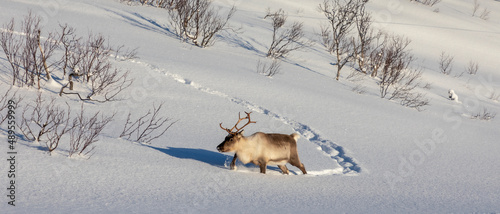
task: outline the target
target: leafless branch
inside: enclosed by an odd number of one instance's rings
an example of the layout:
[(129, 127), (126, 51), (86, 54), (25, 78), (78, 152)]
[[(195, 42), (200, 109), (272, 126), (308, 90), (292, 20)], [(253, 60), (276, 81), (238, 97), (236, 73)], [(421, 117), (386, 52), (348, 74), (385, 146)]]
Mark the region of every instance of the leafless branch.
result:
[(206, 47), (211, 45), (215, 42), (215, 37), (220, 31), (225, 29), (229, 20), (234, 14), (237, 9), (233, 6), (225, 17), (220, 15), (218, 10), (214, 8), (209, 0), (173, 0), (168, 10), (171, 24), (179, 38), (184, 41), (190, 41), (197, 46), (202, 47)]
[[(52, 152), (58, 147), (61, 137), (73, 128), (69, 124), (71, 110), (68, 103), (66, 111), (55, 103), (55, 98), (51, 98), (50, 100), (45, 100), (39, 92), (33, 104), (31, 103), (24, 108), (20, 125), (18, 126), (20, 131), (21, 131), (27, 140), (40, 142), (45, 141), (48, 151)], [(45, 140), (41, 138), (46, 136)]]
[(489, 8), (484, 8), (479, 17), (484, 20), (489, 20), (490, 16), (489, 15), (491, 11), (489, 10), (487, 9)]
[[(113, 67), (110, 61), (110, 57), (112, 52), (112, 48), (107, 43), (105, 39), (102, 35), (97, 35), (89, 34), (88, 40), (87, 40), (85, 45), (76, 43), (73, 50), (69, 51), (70, 57), (68, 57), (69, 67), (73, 68), (73, 72), (69, 73), (69, 83), (63, 86), (60, 91), (59, 95), (62, 96), (62, 94), (77, 95), (81, 101), (107, 102), (116, 100), (116, 96), (131, 85), (133, 81), (128, 77), (129, 71), (125, 72), (117, 68)], [(72, 90), (73, 79), (79, 76), (84, 77), (81, 83), (90, 85), (88, 95), (82, 95), (76, 92), (66, 92), (65, 89), (69, 87), (70, 90)], [(134, 57), (133, 53), (129, 52), (130, 56), (128, 57)], [(121, 47), (119, 47), (117, 53)], [(68, 45), (70, 47), (74, 46)]]
[[(3, 111), (8, 108), (9, 108), (9, 101), (13, 101), (15, 104), (13, 105), (15, 109), (17, 109), (19, 105), (19, 104), (23, 99), (21, 96), (17, 95), (17, 90), (13, 90), (13, 86), (9, 86), (8, 88), (3, 94), (0, 98), (0, 126), (7, 118), (8, 114), (3, 115), (3, 113), (7, 113), (7, 111)], [(0, 87), (1, 85), (3, 90), (4, 86), (0, 82)]]
[(447, 54), (443, 51), (440, 56), (439, 65), (440, 72), (446, 75), (448, 75), (452, 72), (453, 64), (452, 65), (454, 57), (448, 54)]
[(494, 101), (498, 102), (500, 99), (500, 93), (496, 93), (498, 92), (492, 90), (491, 93), (488, 98)]
[(330, 53), (335, 55), (337, 62), (336, 64), (337, 68), (336, 80), (339, 80), (341, 70), (354, 56), (354, 52), (353, 39), (349, 37), (353, 25), (359, 13), (360, 7), (364, 7), (367, 1), (361, 0), (324, 0), (324, 2), (318, 6), (319, 11), (323, 13), (328, 20), (328, 26), (321, 26), (321, 33), (322, 43)]
[(269, 65), (269, 63), (261, 62), (261, 60), (258, 61), (257, 66), (257, 73), (265, 75), (269, 77), (271, 77), (279, 73), (280, 73), (281, 67), (281, 61), (278, 59), (272, 59), (272, 61)]
[(82, 57), (76, 56), (75, 56), (77, 53), (77, 49), (79, 42), (82, 38), (76, 36), (76, 29), (65, 24), (66, 25), (59, 25), (61, 29), (61, 34), (59, 40), (62, 46), (63, 50), (63, 55), (60, 61), (62, 64), (63, 75), (67, 75), (65, 74), (70, 72), (67, 71), (68, 68), (73, 69), (78, 64), (79, 60)]
[(439, 3), (440, 2), (442, 1), (440, 0), (411, 0), (409, 1), (414, 1), (420, 3), (424, 5), (431, 6), (431, 7)]
[(480, 4), (478, 0), (474, 0), (472, 11), (472, 16), (475, 16), (477, 12), (480, 7)]
[(70, 144), (69, 155), (70, 157), (74, 154), (78, 153), (80, 155), (86, 155), (93, 151), (95, 147), (93, 144), (98, 141), (98, 137), (107, 124), (112, 121), (115, 115), (107, 117), (102, 115), (99, 111), (95, 113), (90, 117), (85, 117), (85, 110), (82, 105), (80, 111), (77, 115), (77, 117), (73, 119), (73, 128), (70, 132)]
[(298, 22), (294, 22), (291, 26), (286, 29), (282, 29), (286, 22), (287, 16), (284, 11), (281, 9), (271, 13), (269, 8), (264, 19), (271, 18), (272, 22), (273, 30), (272, 42), (268, 50), (267, 55), (268, 57), (277, 58), (285, 57), (290, 52), (308, 47), (311, 45), (310, 42), (305, 39), (304, 40), (303, 23)]
[(419, 110), (417, 111), (421, 111), (423, 110), (422, 107), (428, 105), (429, 105), (429, 101), (423, 94), (419, 93), (408, 93), (406, 97), (405, 95), (401, 100), (401, 105), (412, 108)]
[(471, 119), (476, 119), (488, 121), (494, 119), (496, 117), (496, 113), (492, 112), (490, 112), (487, 108), (483, 108), (483, 111), (475, 114), (471, 115)]
[[(41, 18), (29, 11), (27, 16), (25, 16), (21, 23), (20, 33), (16, 33), (13, 19), (3, 27), (7, 30), (1, 32), (0, 39), (0, 43), (12, 68), (13, 85), (17, 83), (21, 86), (26, 85), (31, 87), (36, 85), (39, 89), (43, 71), (45, 69), (45, 77), (49, 80), (50, 78), (49, 69), (58, 62), (51, 60), (55, 50), (58, 48), (58, 40), (54, 38), (57, 36), (52, 33), (48, 33), (47, 37), (43, 42), (40, 40), (41, 34), (40, 24)], [(24, 74), (20, 72), (24, 70)]]
[(45, 143), (47, 147), (49, 152), (52, 152), (58, 147), (61, 137), (74, 128), (69, 122), (71, 117), (70, 115), (71, 111), (70, 107), (67, 103), (67, 108), (66, 115), (63, 110), (54, 119), (54, 123), (56, 124), (53, 129), (47, 132), (47, 139)]
[(370, 52), (378, 47), (377, 44), (372, 44), (376, 41), (380, 39), (380, 37), (384, 35), (380, 32), (375, 33), (371, 26), (372, 20), (370, 13), (366, 11), (365, 6), (361, 5), (359, 9), (358, 15), (355, 17), (356, 21), (357, 37), (353, 39), (354, 57), (358, 65), (360, 71), (367, 74), (369, 67), (369, 62), (370, 58), (369, 56)]
[(422, 107), (429, 104), (429, 102), (423, 94), (414, 92), (414, 89), (420, 86), (421, 70), (419, 69), (412, 69), (410, 66), (414, 59), (413, 55), (406, 49), (411, 41), (406, 38), (398, 36), (389, 36), (385, 38), (388, 40), (382, 44), (384, 44), (374, 57), (376, 57), (372, 62), (376, 62), (378, 67), (379, 71), (377, 76), (380, 78), (379, 85), (381, 98), (383, 98), (390, 94), (388, 99), (393, 100), (400, 100), (401, 105), (414, 108), (420, 111)]
[(124, 61), (131, 60), (139, 58), (137, 55), (138, 53), (138, 48), (130, 49), (125, 48), (124, 44), (115, 48), (115, 59), (120, 59), (118, 60)]
[(466, 66), (466, 71), (471, 75), (476, 75), (478, 71), (479, 67), (479, 64), (477, 62), (470, 60), (472, 61), (469, 61), (467, 68)]
[(397, 36), (391, 36), (388, 43), (382, 48), (381, 53), (382, 60), (382, 65), (381, 69), (379, 86), (380, 86), (381, 97), (384, 98), (387, 94), (390, 88), (405, 78), (405, 73), (410, 64), (414, 59), (412, 55), (405, 49), (410, 43), (409, 39)]
[(4, 30), (0, 32), (0, 44), (4, 52), (8, 62), (10, 63), (12, 70), (12, 85), (16, 85), (16, 80), (21, 86), (23, 82), (20, 75), (21, 61), (20, 54), (21, 56), (20, 50), (23, 45), (22, 41), (18, 39), (15, 35), (15, 21), (13, 17), (7, 24), (3, 26)]
[(141, 116), (133, 122), (131, 120), (131, 113), (128, 114), (127, 119), (121, 134), (120, 133), (120, 137), (138, 142), (145, 143), (149, 144), (151, 141), (156, 139), (162, 136), (176, 121), (170, 123), (171, 119), (160, 114), (163, 103), (161, 103), (158, 107), (154, 105), (152, 111), (151, 109), (145, 114)]

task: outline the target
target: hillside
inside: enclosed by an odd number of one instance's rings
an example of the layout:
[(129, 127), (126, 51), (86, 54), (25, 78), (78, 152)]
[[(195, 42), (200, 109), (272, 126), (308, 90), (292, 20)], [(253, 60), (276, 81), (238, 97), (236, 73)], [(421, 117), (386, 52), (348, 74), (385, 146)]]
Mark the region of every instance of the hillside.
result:
[[(67, 105), (76, 113), (82, 105), (90, 116), (97, 111), (106, 116), (116, 115), (99, 137), (94, 151), (87, 155), (68, 155), (70, 138), (65, 135), (57, 149), (49, 154), (44, 142), (30, 142), (19, 134), (16, 148), (15, 207), (8, 204), (11, 198), (3, 196), (0, 210), (7, 213), (312, 213), (486, 213), (500, 212), (500, 170), (499, 117), (488, 120), (470, 119), (485, 109), (491, 114), (500, 113), (500, 71), (497, 67), (500, 42), (500, 1), (480, 0), (481, 7), (491, 10), (488, 21), (471, 16), (472, 0), (444, 0), (432, 7), (408, 1), (377, 0), (367, 3), (367, 11), (372, 13), (375, 28), (411, 39), (408, 48), (416, 59), (412, 66), (422, 71), (422, 82), (429, 86), (415, 88), (430, 101), (421, 111), (400, 105), (398, 101), (381, 98), (376, 79), (364, 74), (359, 78), (347, 78), (354, 68), (344, 67), (339, 81), (335, 80), (335, 59), (319, 42), (320, 25), (327, 20), (316, 8), (324, 1), (244, 0), (216, 0), (212, 3), (226, 13), (233, 4), (238, 9), (228, 23), (233, 30), (222, 31), (213, 46), (202, 48), (179, 40), (172, 32), (165, 10), (136, 3), (128, 4), (115, 0), (69, 0), (46, 3), (36, 1), (10, 0), (0, 5), (0, 20), (3, 27), (13, 16), (18, 24), (29, 9), (44, 18), (42, 36), (65, 23), (76, 28), (76, 34), (85, 37), (90, 32), (103, 35), (111, 45), (137, 49), (137, 59), (112, 61), (113, 65), (128, 71), (133, 83), (119, 95), (120, 101), (108, 102), (83, 102), (70, 95), (58, 96), (59, 90), (67, 81), (61, 71), (53, 73), (54, 81), (42, 81), (42, 95), (48, 99), (53, 96), (61, 107)], [(268, 166), (266, 175), (260, 174), (257, 165), (237, 163), (237, 171), (228, 169), (233, 153), (219, 153), (215, 147), (228, 135), (218, 124), (233, 124), (237, 119), (238, 112), (252, 111), (252, 119), (258, 122), (245, 128), (245, 136), (258, 131), (290, 134), (296, 132), (302, 135), (297, 143), (300, 158), (309, 174), (303, 176), (298, 168), (289, 165), (290, 175), (282, 175), (277, 166)], [(270, 77), (256, 73), (257, 62), (265, 58), (272, 36), (272, 27), (269, 19), (264, 19), (267, 7), (273, 10), (281, 8), (287, 12), (289, 21), (303, 21), (306, 37), (314, 43), (304, 50), (293, 52), (282, 61), (280, 74)], [(140, 116), (161, 103), (164, 116), (176, 122), (161, 137), (146, 145), (119, 137), (129, 112)], [(4, 53), (0, 51), (0, 83), (2, 96), (11, 84), (11, 69)], [(15, 113), (21, 116), (23, 107), (36, 99), (36, 87), (13, 87), (23, 99)], [(452, 74), (440, 74), (438, 63), (442, 51), (454, 56)], [(0, 158), (10, 159), (6, 121), (0, 129)], [(10, 161), (1, 161), (0, 185), (6, 194), (11, 180), (8, 176)], [(465, 72), (470, 61), (478, 62), (479, 70), (475, 76)], [(459, 96), (459, 102), (448, 100), (448, 89), (453, 89)]]

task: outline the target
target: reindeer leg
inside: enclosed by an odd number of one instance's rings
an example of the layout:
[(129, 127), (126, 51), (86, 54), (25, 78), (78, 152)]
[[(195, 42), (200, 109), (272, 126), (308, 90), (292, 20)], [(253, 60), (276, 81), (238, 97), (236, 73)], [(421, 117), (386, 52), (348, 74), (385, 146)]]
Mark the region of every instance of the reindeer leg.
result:
[(265, 174), (266, 172), (266, 165), (267, 167), (266, 163), (263, 163), (259, 164), (260, 169), (260, 173), (261, 173)]
[(289, 171), (285, 165), (278, 165), (278, 167), (282, 170), (283, 174), (287, 174), (288, 176), (289, 172)]
[(304, 166), (300, 161), (296, 160), (292, 160), (291, 159), (290, 164), (300, 169), (303, 173), (303, 174), (307, 174), (306, 170)]
[(299, 167), (298, 168), (304, 173), (302, 174), (307, 174), (307, 173), (303, 164), (301, 163)]
[(230, 169), (232, 170), (236, 170), (237, 168), (235, 165), (236, 160), (237, 158), (237, 154), (235, 154), (232, 161), (230, 165)]

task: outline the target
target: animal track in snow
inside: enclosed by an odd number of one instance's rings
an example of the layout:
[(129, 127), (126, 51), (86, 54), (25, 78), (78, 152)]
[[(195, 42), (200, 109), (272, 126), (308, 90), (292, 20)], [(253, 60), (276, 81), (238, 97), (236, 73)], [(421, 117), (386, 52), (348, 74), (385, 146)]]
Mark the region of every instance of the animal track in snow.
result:
[[(134, 63), (142, 64), (155, 71), (160, 72), (182, 84), (190, 86), (202, 92), (227, 99), (234, 103), (242, 106), (256, 112), (266, 115), (292, 127), (294, 131), (298, 133), (307, 140), (319, 146), (322, 152), (337, 162), (342, 168), (341, 173), (346, 174), (354, 175), (361, 172), (361, 169), (354, 159), (346, 154), (345, 149), (334, 142), (323, 137), (320, 133), (309, 126), (274, 112), (259, 105), (250, 102), (240, 98), (231, 96), (219, 91), (213, 90), (196, 83), (177, 74), (171, 73), (151, 64), (144, 62), (137, 61)], [(329, 169), (327, 170), (311, 172), (310, 174), (316, 175), (335, 174), (339, 174), (339, 169)]]

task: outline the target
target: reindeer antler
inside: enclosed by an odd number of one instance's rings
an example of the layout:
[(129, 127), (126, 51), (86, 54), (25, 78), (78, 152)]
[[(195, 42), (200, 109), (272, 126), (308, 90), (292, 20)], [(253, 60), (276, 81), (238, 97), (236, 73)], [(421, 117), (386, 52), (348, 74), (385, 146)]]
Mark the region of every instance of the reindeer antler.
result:
[[(248, 115), (246, 117), (242, 118), (241, 119), (241, 115), (239, 112), (239, 119), (235, 125), (234, 126), (234, 127), (230, 129), (222, 127), (222, 123), (220, 123), (220, 128), (226, 131), (230, 134), (236, 134), (242, 131), (242, 129), (248, 125), (248, 124), (252, 123), (256, 123), (256, 121), (251, 121), (250, 116), (250, 114), (253, 112), (247, 113), (249, 112), (244, 112)], [(242, 120), (246, 120), (244, 119), (248, 119), (248, 122), (240, 128), (237, 127), (237, 126)], [(236, 129), (236, 132), (233, 132), (233, 129)]]

